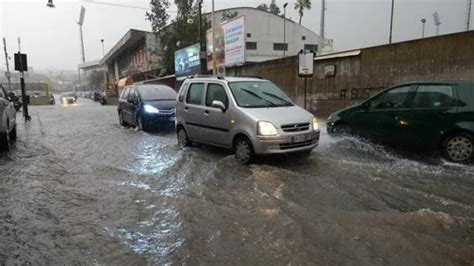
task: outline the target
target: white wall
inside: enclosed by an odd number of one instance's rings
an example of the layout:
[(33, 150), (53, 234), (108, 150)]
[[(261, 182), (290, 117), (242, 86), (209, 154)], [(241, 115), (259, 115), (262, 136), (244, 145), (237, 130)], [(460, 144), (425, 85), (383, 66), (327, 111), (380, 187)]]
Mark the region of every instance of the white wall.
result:
[[(245, 26), (246, 34), (250, 33), (251, 37), (246, 37), (247, 42), (257, 42), (257, 50), (246, 50), (246, 61), (251, 62), (258, 62), (283, 57), (283, 51), (276, 51), (272, 48), (274, 43), (283, 43), (284, 22), (283, 18), (270, 13), (251, 8), (230, 9), (229, 12), (233, 12), (237, 11), (239, 16), (245, 16)], [(286, 41), (288, 44), (288, 50), (285, 52), (286, 56), (292, 56), (297, 54), (303, 48), (305, 44), (320, 44), (320, 36), (303, 26), (286, 19)], [(222, 10), (215, 13), (217, 19), (222, 22)], [(301, 40), (304, 35), (307, 40)], [(211, 15), (206, 14), (209, 20)]]

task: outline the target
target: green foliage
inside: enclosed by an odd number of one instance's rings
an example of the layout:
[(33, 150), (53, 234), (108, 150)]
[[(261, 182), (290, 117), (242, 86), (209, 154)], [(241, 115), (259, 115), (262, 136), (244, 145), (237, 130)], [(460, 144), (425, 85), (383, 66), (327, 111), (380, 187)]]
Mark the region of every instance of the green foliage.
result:
[(281, 13), (280, 9), (277, 4), (276, 6), (275, 0), (272, 0), (270, 4), (271, 5), (268, 5), (264, 3), (257, 6), (257, 9), (264, 11), (266, 11), (272, 13), (276, 15), (279, 15)]
[(87, 76), (87, 81), (89, 85), (95, 86), (99, 86), (103, 83), (104, 79), (104, 74), (102, 71), (98, 71), (94, 70)]
[(304, 10), (310, 10), (311, 8), (311, 0), (296, 0), (295, 5), (295, 10), (298, 10), (299, 16), (299, 24), (301, 25), (303, 14), (304, 16)]
[(146, 12), (146, 19), (150, 21), (152, 24), (152, 30), (155, 32), (159, 32), (164, 28), (166, 27), (169, 17), (170, 17), (167, 12), (166, 9), (170, 7), (170, 4), (168, 0), (151, 0), (150, 4), (151, 8), (151, 12)]
[[(159, 8), (153, 9), (151, 11), (147, 18), (152, 22), (152, 29), (158, 36), (161, 47), (161, 60), (166, 69), (164, 74), (170, 74), (174, 72), (174, 55), (175, 51), (200, 42), (199, 37), (199, 8), (194, 0), (174, 0), (175, 4), (179, 10), (176, 17), (168, 26), (163, 26), (162, 22), (167, 20), (169, 17), (166, 12), (162, 12), (164, 6), (169, 7), (169, 3), (166, 5), (167, 0), (151, 0), (151, 6), (160, 2)], [(206, 30), (210, 28), (210, 23), (202, 17), (202, 39), (205, 40)]]
[(236, 11), (232, 12), (233, 11), (224, 11), (222, 14), (222, 20), (225, 21), (230, 20), (238, 16), (240, 14)]

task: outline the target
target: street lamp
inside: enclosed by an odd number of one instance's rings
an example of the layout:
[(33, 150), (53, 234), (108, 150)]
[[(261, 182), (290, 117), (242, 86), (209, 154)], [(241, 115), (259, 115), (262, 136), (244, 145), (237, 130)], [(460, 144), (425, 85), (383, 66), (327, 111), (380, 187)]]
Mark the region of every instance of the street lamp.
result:
[(392, 37), (393, 25), (394, 9), (394, 0), (392, 0), (391, 3), (391, 12), (390, 25), (389, 42), (391, 45), (392, 41)]
[(422, 38), (424, 38), (425, 34), (425, 27), (426, 19), (424, 18), (421, 19), (422, 27)]
[(48, 0), (47, 7), (54, 8), (55, 8), (55, 6), (53, 2), (53, 0)]
[(105, 57), (104, 41), (104, 39), (99, 40), (101, 41), (102, 47), (103, 57)]
[(286, 40), (286, 7), (288, 6), (288, 2), (287, 2), (283, 5), (284, 11), (284, 21), (283, 32), (284, 30), (283, 35), (283, 57), (285, 57), (286, 53), (286, 47), (287, 49)]

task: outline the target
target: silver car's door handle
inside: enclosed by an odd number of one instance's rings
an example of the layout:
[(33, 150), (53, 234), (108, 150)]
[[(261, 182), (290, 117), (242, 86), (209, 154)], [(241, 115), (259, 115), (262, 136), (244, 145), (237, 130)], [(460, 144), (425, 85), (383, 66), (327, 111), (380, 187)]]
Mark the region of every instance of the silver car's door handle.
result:
[(209, 110), (205, 110), (204, 113), (207, 117), (209, 114)]

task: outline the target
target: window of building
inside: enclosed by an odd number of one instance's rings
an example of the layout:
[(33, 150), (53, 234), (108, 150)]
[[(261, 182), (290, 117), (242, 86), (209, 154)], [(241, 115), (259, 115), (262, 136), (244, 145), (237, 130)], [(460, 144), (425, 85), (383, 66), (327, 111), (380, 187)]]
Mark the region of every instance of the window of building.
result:
[(204, 84), (202, 83), (192, 83), (189, 88), (187, 96), (186, 102), (190, 104), (201, 105), (203, 93), (204, 91)]
[(257, 42), (246, 42), (246, 49), (249, 50), (257, 50)]
[(252, 34), (251, 33), (247, 33), (247, 38), (251, 38)]
[(274, 43), (273, 46), (273, 50), (276, 51), (287, 51), (288, 49), (288, 44), (286, 43)]
[(306, 36), (302, 36), (302, 40), (306, 40)]
[(310, 50), (315, 52), (318, 51), (318, 45), (316, 44), (305, 44), (304, 46), (304, 50)]

